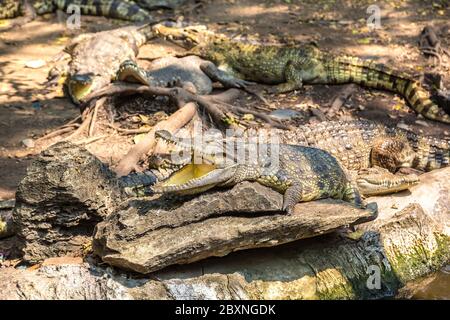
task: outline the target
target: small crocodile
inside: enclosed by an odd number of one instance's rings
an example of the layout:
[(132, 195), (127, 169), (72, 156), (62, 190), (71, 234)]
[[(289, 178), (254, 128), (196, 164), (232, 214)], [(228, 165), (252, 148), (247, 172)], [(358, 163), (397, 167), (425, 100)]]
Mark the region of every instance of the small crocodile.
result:
[[(428, 171), (448, 166), (450, 157), (450, 141), (416, 134), (408, 130), (383, 125), (367, 120), (354, 120), (352, 121), (332, 121), (311, 125), (304, 125), (292, 130), (250, 131), (243, 132), (239, 135), (244, 138), (255, 137), (264, 134), (263, 138), (267, 141), (273, 136), (279, 139), (280, 143), (300, 145), (315, 147), (325, 150), (337, 158), (340, 163), (353, 177), (361, 193), (366, 196), (386, 194), (404, 190), (418, 183), (419, 179), (415, 174), (401, 175), (396, 172), (404, 168), (410, 168), (421, 171)], [(192, 154), (177, 154), (176, 163), (172, 154), (164, 155), (153, 155), (150, 160), (153, 169), (150, 175), (159, 170), (158, 181), (166, 179), (172, 174), (191, 162)], [(215, 137), (211, 139), (205, 136), (203, 142), (208, 144), (210, 139), (218, 150), (226, 150), (226, 144), (233, 136), (221, 141)], [(135, 193), (143, 193), (142, 188), (151, 185), (143, 182), (140, 186), (136, 179)], [(194, 169), (190, 168), (192, 176), (198, 176)], [(175, 148), (174, 152), (178, 152)]]
[(188, 49), (186, 55), (196, 55), (213, 62), (221, 69), (238, 78), (273, 85), (269, 91), (276, 93), (287, 92), (301, 88), (303, 84), (335, 84), (354, 83), (371, 88), (387, 90), (402, 95), (413, 109), (427, 118), (446, 123), (450, 123), (450, 115), (430, 99), (430, 94), (415, 80), (405, 73), (399, 72), (377, 62), (343, 55), (339, 56), (320, 50), (315, 45), (289, 46), (261, 45), (245, 43), (231, 40), (227, 37), (207, 30), (202, 26), (195, 26), (180, 28), (166, 26), (162, 24), (154, 25), (154, 33)]
[(111, 30), (94, 33), (82, 34), (73, 39), (66, 47), (64, 51), (70, 54), (71, 60), (68, 66), (64, 66), (61, 70), (54, 69), (49, 72), (52, 77), (56, 77), (67, 72), (66, 88), (69, 95), (74, 102), (78, 104), (85, 97), (90, 93), (98, 90), (109, 84), (116, 76), (116, 74), (122, 62), (133, 59), (137, 56), (140, 46), (146, 42), (152, 35), (151, 26), (147, 24), (140, 26), (129, 26)]
[[(239, 163), (236, 158), (231, 161), (218, 161), (218, 157), (213, 160), (214, 169), (198, 178), (189, 179), (183, 183), (171, 183), (171, 179), (155, 185), (152, 190), (157, 193), (170, 193), (195, 194), (217, 186), (225, 187), (234, 185), (243, 181), (254, 181), (274, 189), (284, 195), (283, 205), (282, 209), (291, 215), (295, 205), (300, 202), (326, 198), (341, 199), (362, 208), (362, 201), (359, 192), (350, 181), (346, 173), (337, 160), (326, 151), (310, 147), (281, 144), (274, 145), (266, 144), (260, 144), (256, 147), (266, 151), (259, 156), (246, 163)], [(186, 146), (166, 130), (156, 131), (155, 136), (169, 143), (174, 143), (182, 148)], [(187, 147), (205, 157), (210, 157), (201, 149), (196, 149), (195, 144), (189, 144)], [(248, 145), (244, 151), (249, 154), (253, 152), (252, 146)], [(273, 163), (275, 158), (277, 163)]]
[[(154, 18), (142, 7), (131, 1), (117, 0), (41, 0), (33, 2), (32, 7), (34, 11), (37, 15), (41, 15), (59, 10), (63, 10), (65, 12), (71, 5), (75, 5), (80, 9), (80, 13), (84, 15), (93, 15), (139, 22), (154, 22)], [(0, 19), (5, 19), (14, 18), (23, 15), (28, 1), (6, 0), (0, 0)]]
[(135, 82), (155, 86), (170, 87), (179, 84), (192, 84), (195, 88), (194, 92), (203, 95), (211, 93), (212, 89), (212, 81), (217, 81), (227, 88), (242, 88), (246, 86), (248, 82), (232, 77), (216, 68), (212, 62), (206, 61), (197, 56), (187, 56), (182, 58), (170, 57), (165, 57), (154, 60), (149, 71), (146, 71), (139, 67), (134, 61), (130, 60), (126, 61), (121, 65), (117, 74), (117, 79), (122, 81), (131, 82)]

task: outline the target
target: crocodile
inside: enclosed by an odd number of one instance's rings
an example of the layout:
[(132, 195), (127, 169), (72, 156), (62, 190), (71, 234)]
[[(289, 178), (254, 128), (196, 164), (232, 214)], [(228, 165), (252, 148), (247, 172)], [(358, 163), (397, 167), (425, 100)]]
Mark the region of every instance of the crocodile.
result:
[(275, 93), (282, 93), (299, 89), (305, 84), (336, 84), (355, 83), (365, 87), (386, 90), (396, 93), (404, 97), (413, 110), (429, 119), (446, 123), (450, 123), (450, 115), (430, 99), (430, 95), (420, 84), (409, 75), (372, 60), (366, 60), (355, 57), (334, 54), (321, 50), (312, 44), (284, 46), (253, 44), (235, 41), (223, 35), (206, 30), (204, 26), (191, 26), (180, 28), (157, 24), (154, 28), (155, 34), (171, 41), (185, 48), (188, 51), (179, 55), (197, 55), (214, 63), (220, 69), (244, 80), (273, 85), (268, 91)]
[[(70, 5), (75, 5), (80, 9), (80, 13), (84, 15), (94, 15), (131, 21), (140, 22), (154, 22), (154, 18), (142, 7), (132, 1), (116, 0), (39, 0), (32, 3), (32, 8), (35, 14), (40, 15), (53, 12), (57, 10), (62, 10), (66, 12)], [(25, 14), (27, 3), (27, 1), (7, 0), (0, 0), (0, 19), (8, 19), (17, 17)], [(148, 2), (148, 7), (151, 1), (147, 0), (142, 2)]]
[(182, 58), (170, 57), (164, 57), (152, 61), (151, 69), (146, 71), (139, 67), (135, 61), (130, 60), (126, 61), (121, 65), (117, 74), (117, 79), (121, 81), (134, 82), (155, 86), (170, 87), (179, 84), (193, 84), (192, 92), (204, 95), (211, 93), (213, 81), (218, 81), (226, 88), (242, 88), (246, 86), (248, 82), (233, 77), (217, 69), (212, 62), (204, 60), (197, 56), (187, 56)]
[[(226, 150), (227, 142), (231, 139), (257, 137), (261, 134), (265, 141), (269, 141), (272, 136), (278, 138), (280, 143), (301, 145), (319, 148), (325, 150), (334, 156), (348, 172), (352, 176), (360, 191), (364, 196), (381, 195), (405, 190), (419, 182), (419, 178), (414, 174), (401, 175), (402, 168), (410, 168), (416, 171), (429, 171), (449, 165), (450, 151), (450, 144), (448, 140), (425, 136), (404, 129), (383, 125), (367, 120), (354, 120), (350, 121), (330, 121), (312, 125), (304, 125), (291, 130), (272, 129), (271, 131), (247, 131), (221, 141), (214, 137), (210, 138), (205, 134), (203, 142), (208, 144), (212, 142), (218, 150)], [(165, 154), (153, 155), (150, 159), (150, 164), (153, 169), (150, 175), (159, 170), (160, 177), (153, 182), (164, 180), (191, 162), (192, 154), (177, 154), (176, 159), (172, 155), (177, 152), (176, 148), (171, 154)], [(150, 184), (140, 183), (136, 179), (136, 183), (133, 189), (135, 195), (144, 192)], [(186, 168), (185, 171), (190, 170), (193, 177), (199, 175), (192, 166)]]
[(76, 37), (65, 47), (64, 51), (72, 56), (68, 66), (61, 68), (58, 66), (49, 72), (51, 77), (56, 78), (66, 73), (67, 78), (66, 83), (67, 92), (74, 103), (79, 104), (88, 94), (98, 90), (109, 84), (116, 76), (116, 74), (122, 62), (128, 60), (133, 59), (137, 56), (140, 46), (146, 42), (152, 35), (151, 27), (148, 23), (140, 26), (128, 26), (116, 29), (94, 33), (82, 34)]
[[(217, 186), (225, 187), (232, 186), (244, 181), (255, 181), (284, 194), (282, 210), (288, 214), (292, 213), (295, 205), (300, 202), (326, 198), (341, 199), (359, 207), (363, 207), (363, 203), (357, 188), (352, 183), (336, 158), (324, 150), (310, 147), (284, 144), (263, 144), (255, 146), (260, 150), (264, 150), (260, 155), (244, 163), (238, 161), (237, 157), (220, 160), (217, 156), (210, 165), (215, 168), (198, 178), (189, 179), (182, 183), (172, 183), (170, 179), (151, 187), (154, 193), (170, 193), (193, 194), (205, 191)], [(183, 148), (187, 148), (207, 158), (211, 158), (209, 154), (203, 152), (201, 148), (197, 149), (195, 144), (185, 144), (176, 138), (169, 132), (165, 130), (160, 130), (155, 133), (155, 137), (162, 139), (168, 143), (173, 143)], [(244, 147), (248, 157), (253, 151), (253, 145), (249, 144)]]

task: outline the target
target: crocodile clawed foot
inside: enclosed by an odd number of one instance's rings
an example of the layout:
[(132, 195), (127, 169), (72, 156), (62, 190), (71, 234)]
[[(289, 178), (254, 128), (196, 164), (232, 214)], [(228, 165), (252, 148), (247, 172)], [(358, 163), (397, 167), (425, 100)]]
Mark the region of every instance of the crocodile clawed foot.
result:
[(357, 230), (353, 228), (347, 228), (338, 231), (338, 235), (343, 239), (347, 239), (353, 241), (359, 241), (364, 234), (364, 231), (362, 230)]
[(278, 93), (278, 89), (277, 86), (272, 86), (265, 89), (265, 90), (267, 93), (273, 95), (271, 94), (276, 94)]
[(237, 79), (237, 78), (230, 81), (230, 87), (232, 87), (246, 90), (248, 86), (256, 84), (254, 82), (246, 81), (247, 80)]

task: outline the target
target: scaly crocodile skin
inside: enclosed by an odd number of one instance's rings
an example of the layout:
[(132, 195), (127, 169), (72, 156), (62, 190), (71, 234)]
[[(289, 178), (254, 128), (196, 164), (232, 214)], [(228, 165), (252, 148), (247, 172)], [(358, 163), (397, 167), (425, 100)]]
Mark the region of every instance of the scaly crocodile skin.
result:
[(112, 30), (89, 34), (83, 34), (75, 38), (71, 42), (65, 49), (71, 56), (71, 60), (68, 67), (68, 75), (66, 83), (69, 95), (75, 103), (80, 103), (81, 100), (89, 94), (102, 88), (110, 83), (114, 79), (119, 68), (122, 62), (135, 58), (141, 45), (145, 43), (152, 34), (151, 28), (148, 24), (143, 26), (129, 26)]
[[(172, 185), (170, 180), (156, 185), (151, 189), (156, 193), (199, 193), (216, 186), (231, 186), (243, 181), (255, 181), (284, 194), (283, 208), (288, 214), (292, 213), (295, 203), (325, 198), (331, 198), (342, 199), (358, 206), (363, 205), (358, 191), (350, 182), (345, 172), (336, 159), (327, 152), (317, 148), (280, 144), (278, 149), (274, 149), (269, 145), (262, 144), (258, 146), (268, 151), (256, 158), (252, 162), (243, 164), (235, 162), (230, 164), (224, 163), (201, 177), (190, 179), (186, 182)], [(162, 130), (155, 133), (156, 137), (163, 138), (166, 142), (179, 144), (177, 140), (167, 131)], [(278, 165), (272, 165), (274, 151), (278, 161)], [(249, 148), (247, 152), (251, 153), (253, 149)], [(195, 152), (203, 152), (199, 148)]]
[[(130, 1), (118, 0), (39, 0), (32, 3), (33, 7), (38, 15), (54, 12), (57, 9), (65, 11), (71, 5), (79, 6), (81, 15), (90, 15), (103, 16), (111, 18), (115, 18), (124, 20), (141, 22), (143, 21), (152, 22), (154, 21), (153, 17), (146, 11), (136, 4)], [(22, 5), (21, 1), (13, 0), (0, 0), (0, 19), (14, 18), (22, 14)]]
[(382, 64), (369, 60), (363, 60), (355, 57), (345, 56), (337, 56), (319, 49), (313, 45), (293, 46), (255, 45), (230, 40), (226, 36), (212, 33), (200, 27), (190, 27), (182, 28), (168, 27), (160, 24), (155, 26), (155, 33), (190, 49), (186, 54), (194, 54), (213, 62), (220, 68), (229, 72), (235, 76), (250, 81), (275, 85), (271, 90), (275, 92), (286, 92), (301, 88), (303, 84), (334, 84), (355, 83), (366, 87), (391, 91), (402, 95), (413, 109), (427, 118), (446, 123), (450, 123), (450, 116), (441, 108), (430, 100), (430, 95), (418, 82), (405, 73), (398, 72)]
[(200, 69), (200, 65), (205, 61), (196, 56), (188, 56), (183, 58), (165, 57), (152, 61), (151, 69), (147, 71), (141, 69), (133, 60), (127, 60), (121, 65), (117, 74), (117, 79), (121, 81), (147, 84), (151, 86), (167, 87), (171, 87), (178, 84), (182, 84), (191, 83), (195, 88), (195, 93), (203, 95), (209, 94), (212, 90), (212, 80)]
[[(265, 133), (267, 142), (272, 135), (277, 137), (280, 143), (300, 145), (315, 147), (325, 150), (337, 158), (343, 167), (350, 171), (354, 171), (358, 173), (354, 178), (362, 194), (367, 195), (384, 194), (404, 190), (418, 183), (418, 178), (414, 175), (401, 175), (393, 174), (401, 168), (411, 168), (423, 171), (428, 171), (444, 167), (449, 165), (450, 151), (450, 141), (421, 135), (400, 128), (390, 127), (365, 120), (355, 120), (353, 121), (332, 121), (311, 125), (305, 125), (289, 131), (276, 129), (268, 131), (247, 131), (239, 136), (247, 138)], [(152, 157), (151, 165), (159, 170), (159, 181), (167, 178), (173, 173), (191, 161), (191, 156), (187, 154), (174, 164), (169, 156), (157, 155)], [(215, 143), (224, 151), (227, 140), (236, 138), (231, 137), (226, 140)], [(144, 182), (140, 187), (145, 187)]]

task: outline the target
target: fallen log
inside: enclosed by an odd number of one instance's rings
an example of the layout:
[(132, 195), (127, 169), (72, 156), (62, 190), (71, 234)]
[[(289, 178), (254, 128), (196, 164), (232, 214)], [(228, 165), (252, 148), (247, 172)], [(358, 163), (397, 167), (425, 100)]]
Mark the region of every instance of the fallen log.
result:
[[(299, 204), (299, 213), (289, 217), (279, 212), (281, 197), (271, 190), (256, 193), (255, 189), (264, 187), (248, 183), (232, 189), (214, 191), (194, 198), (174, 199), (131, 199), (123, 202), (113, 173), (84, 149), (67, 143), (61, 143), (44, 152), (30, 168), (17, 193), (17, 203), (13, 213), (24, 260), (30, 262), (40, 262), (49, 257), (72, 254), (92, 239), (96, 223), (94, 251), (110, 264), (146, 273), (160, 268), (149, 258), (167, 266), (162, 269), (140, 277), (142, 290), (136, 295), (116, 295), (117, 299), (134, 298), (158, 298), (145, 288), (162, 290), (161, 296), (177, 299), (330, 299), (380, 298), (393, 295), (409, 281), (438, 270), (450, 259), (450, 199), (450, 167), (422, 175), (420, 184), (396, 195), (367, 199), (378, 203), (379, 215), (377, 220), (355, 226), (362, 235), (358, 240), (350, 240), (333, 233), (280, 245), (282, 243), (339, 229), (338, 224), (356, 224), (362, 221), (340, 203), (332, 203), (328, 200)], [(13, 272), (17, 279), (8, 281), (0, 280), (0, 296), (19, 294), (20, 299), (36, 295), (53, 298), (78, 298), (81, 294), (68, 290), (47, 290), (46, 282), (72, 281), (74, 288), (82, 288), (85, 280), (99, 286), (107, 283), (120, 291), (134, 282), (123, 282), (120, 270), (118, 277), (104, 280), (106, 271), (90, 272), (93, 266), (81, 265), (74, 269), (56, 268), (48, 271), (7, 271), (3, 267), (0, 277)], [(369, 211), (351, 208), (363, 219), (373, 218)], [(206, 240), (186, 250), (188, 241)], [(108, 288), (104, 296), (85, 293), (88, 298), (108, 297)], [(240, 249), (271, 246), (270, 248), (247, 250)], [(26, 286), (31, 276), (35, 287)], [(151, 251), (150, 244), (160, 246)], [(169, 264), (190, 263), (173, 267)], [(169, 249), (165, 257), (162, 248)], [(149, 239), (152, 234), (159, 238)], [(233, 193), (242, 195), (233, 198)]]
[(332, 232), (344, 227), (375, 219), (376, 211), (362, 210), (342, 201), (324, 200), (297, 204), (293, 215), (286, 215), (282, 210), (282, 194), (256, 183), (244, 182), (228, 190), (218, 190), (203, 194), (181, 203), (174, 198), (162, 197), (154, 201), (142, 200), (132, 200), (124, 204), (122, 208), (97, 225), (93, 244), (94, 252), (100, 256), (104, 262), (120, 268), (127, 269), (146, 274), (174, 264), (186, 264), (213, 256), (223, 256), (234, 251), (253, 248), (274, 246), (300, 239), (307, 238)]
[(344, 239), (333, 234), (313, 239), (298, 241), (285, 245), (263, 249), (240, 251), (221, 258), (213, 258), (174, 268), (167, 268), (147, 276), (138, 277), (89, 263), (62, 260), (51, 263), (44, 262), (40, 269), (22, 270), (4, 267), (0, 273), (0, 299), (360, 299), (392, 297), (409, 281), (434, 270), (449, 258), (449, 236), (439, 232), (439, 226), (416, 203), (398, 212), (393, 219), (376, 221), (365, 225), (369, 230), (357, 241)]

